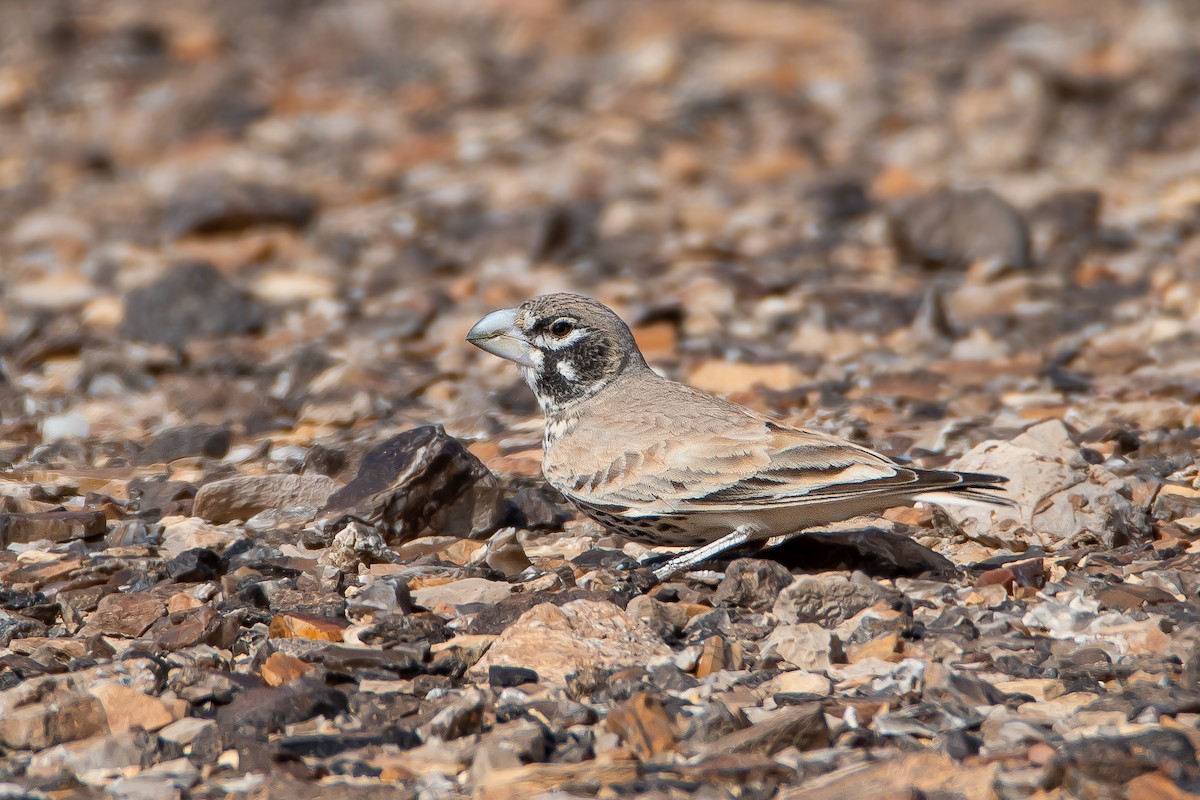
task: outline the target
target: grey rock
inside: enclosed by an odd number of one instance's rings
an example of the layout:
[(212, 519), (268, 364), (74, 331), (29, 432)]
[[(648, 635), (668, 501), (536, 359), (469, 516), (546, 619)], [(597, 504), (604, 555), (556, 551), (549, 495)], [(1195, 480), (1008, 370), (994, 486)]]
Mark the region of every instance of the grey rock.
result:
[(124, 336), (139, 341), (180, 348), (191, 339), (220, 337), (253, 333), (262, 329), (265, 316), (263, 306), (248, 293), (236, 287), (212, 265), (206, 262), (187, 262), (174, 267), (156, 282), (129, 292), (125, 299), (125, 313), (120, 332)]
[(840, 640), (828, 630), (814, 623), (802, 623), (800, 624), (782, 624), (776, 627), (763, 643), (763, 657), (768, 658), (773, 655), (797, 668), (805, 670), (825, 670), (834, 664), (844, 660)]
[(258, 226), (274, 224), (303, 229), (312, 220), (317, 208), (314, 197), (284, 186), (237, 180), (221, 174), (208, 173), (193, 177), (168, 198), (162, 220), (163, 231), (172, 238), (190, 234), (211, 234), (237, 231)]
[(320, 506), (337, 488), (337, 482), (327, 476), (317, 474), (295, 475), (274, 475), (233, 477), (205, 484), (197, 492), (193, 506), (193, 514), (206, 520), (218, 524), (235, 520), (246, 520), (267, 509), (300, 506)]
[(1148, 535), (1150, 521), (1144, 509), (1133, 503), (1129, 484), (1104, 466), (1088, 463), (1067, 426), (1059, 420), (1049, 420), (1033, 426), (1010, 442), (990, 441), (979, 444), (951, 465), (951, 469), (1004, 475), (1010, 479), (1005, 490), (1016, 506), (1009, 508), (957, 506), (944, 509), (949, 520), (966, 535), (985, 544), (1021, 552), (1034, 545), (1051, 552), (1095, 541), (1109, 548), (1140, 541)]
[[(162, 431), (133, 459), (136, 466), (168, 462), (180, 458), (200, 456), (217, 459), (222, 458), (227, 454), (232, 440), (232, 431), (225, 426), (202, 424), (194, 424)], [(190, 484), (170, 481), (176, 485), (172, 487), (178, 496), (190, 496), (186, 491)], [(138, 487), (145, 491), (145, 483)], [(148, 508), (157, 506), (143, 505)], [(174, 495), (169, 499), (178, 499)]]
[(739, 607), (754, 610), (764, 610), (774, 604), (780, 592), (792, 582), (792, 575), (786, 567), (773, 561), (746, 558), (733, 561), (729, 566), (713, 597), (713, 605), (720, 607)]
[(196, 764), (214, 764), (221, 751), (221, 744), (218, 726), (214, 720), (186, 717), (170, 724), (158, 731), (159, 746), (163, 756), (170, 759), (186, 757)]
[(992, 260), (1006, 267), (1027, 268), (1032, 265), (1030, 238), (1025, 221), (1015, 209), (996, 193), (986, 189), (964, 190), (942, 188), (908, 201), (893, 211), (889, 219), (889, 230), (895, 247), (903, 260), (932, 267), (964, 267), (975, 261)]
[(27, 777), (48, 782), (58, 780), (65, 776), (79, 778), (90, 772), (119, 769), (132, 766), (146, 767), (153, 761), (155, 740), (153, 736), (139, 729), (110, 735), (93, 737), (51, 747), (36, 754), (30, 762), (27, 772)]
[(799, 576), (780, 592), (773, 606), (773, 611), (782, 624), (815, 623), (832, 628), (870, 606), (896, 595), (857, 572), (852, 578), (839, 575)]

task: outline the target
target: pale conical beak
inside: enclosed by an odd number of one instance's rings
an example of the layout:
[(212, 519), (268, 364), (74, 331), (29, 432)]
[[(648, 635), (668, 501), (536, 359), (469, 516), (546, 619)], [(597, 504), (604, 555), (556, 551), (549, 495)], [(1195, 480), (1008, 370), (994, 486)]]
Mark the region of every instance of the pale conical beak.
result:
[(477, 322), (467, 334), (466, 339), (474, 345), (488, 352), (526, 367), (535, 366), (531, 358), (531, 345), (515, 324), (518, 314), (517, 309), (502, 309), (489, 314)]

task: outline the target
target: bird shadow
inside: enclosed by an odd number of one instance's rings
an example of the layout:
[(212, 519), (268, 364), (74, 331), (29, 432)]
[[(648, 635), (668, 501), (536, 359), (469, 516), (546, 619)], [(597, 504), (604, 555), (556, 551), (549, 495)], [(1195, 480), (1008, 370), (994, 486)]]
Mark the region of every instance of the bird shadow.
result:
[(868, 528), (828, 531), (816, 530), (799, 534), (774, 547), (759, 549), (744, 547), (732, 553), (733, 557), (753, 557), (773, 560), (793, 571), (816, 572), (834, 570), (859, 570), (873, 577), (889, 578), (922, 576), (949, 579), (958, 572), (954, 563), (905, 535), (880, 528)]

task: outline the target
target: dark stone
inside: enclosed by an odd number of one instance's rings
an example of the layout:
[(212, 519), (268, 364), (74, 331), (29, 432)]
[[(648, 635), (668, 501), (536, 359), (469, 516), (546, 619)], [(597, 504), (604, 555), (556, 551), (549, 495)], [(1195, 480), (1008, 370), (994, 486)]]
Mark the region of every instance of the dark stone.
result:
[(391, 725), (378, 732), (362, 733), (310, 734), (286, 736), (279, 740), (278, 745), (279, 749), (299, 758), (327, 758), (350, 749), (388, 745), (393, 745), (401, 749), (408, 749), (418, 746), (421, 742), (419, 735), (411, 729)]
[(760, 559), (743, 558), (733, 561), (726, 570), (725, 577), (718, 586), (712, 598), (713, 605), (717, 607), (735, 607), (759, 611), (772, 607), (780, 591), (792, 582), (792, 575), (787, 568), (776, 562)]
[(302, 473), (315, 473), (328, 476), (336, 476), (346, 464), (347, 454), (344, 450), (328, 448), (319, 444), (315, 444), (308, 451), (305, 456), (302, 467)]
[(238, 181), (228, 176), (210, 173), (195, 177), (181, 187), (167, 200), (162, 219), (163, 232), (169, 237), (174, 238), (190, 234), (212, 234), (238, 231), (265, 225), (282, 225), (298, 229), (306, 228), (316, 212), (316, 203), (313, 197), (290, 188), (246, 181)]
[[(232, 439), (232, 431), (226, 427), (206, 424), (195, 424), (167, 430), (158, 434), (133, 460), (134, 465), (145, 465), (168, 462), (176, 459), (199, 456), (216, 459), (223, 458), (228, 452)], [(161, 507), (164, 502), (194, 495), (195, 488), (183, 482), (169, 481), (163, 483), (176, 485), (177, 496), (165, 497), (170, 491), (165, 489), (162, 496), (154, 496), (159, 505), (142, 504), (142, 508)], [(153, 490), (154, 481), (144, 479), (136, 488)], [(187, 494), (189, 488), (192, 494)]]
[(939, 734), (934, 740), (934, 745), (936, 750), (947, 755), (957, 761), (962, 761), (969, 757), (978, 755), (982, 747), (982, 739), (963, 730), (952, 730)]
[(638, 566), (637, 560), (618, 550), (596, 547), (585, 551), (573, 559), (571, 563), (583, 569), (594, 569), (627, 570)]
[(151, 512), (157, 511), (164, 512), (181, 509), (185, 503), (190, 507), (190, 502), (196, 491), (195, 485), (184, 481), (173, 481), (162, 478), (143, 478), (139, 477), (130, 481), (128, 488), (130, 499), (130, 510), (137, 511), (145, 516), (154, 516)]
[(0, 619), (0, 647), (7, 647), (14, 638), (42, 637), (46, 635), (48, 630), (46, 625), (33, 619), (18, 615), (9, 614)]
[(450, 638), (441, 619), (433, 615), (417, 615), (406, 613), (401, 615), (393, 615), (379, 622), (366, 626), (359, 631), (358, 638), (363, 644), (388, 649), (401, 645), (424, 643), (433, 644), (445, 641)]
[(166, 572), (171, 579), (178, 583), (197, 583), (212, 580), (220, 575), (222, 563), (221, 558), (213, 551), (201, 548), (195, 548), (186, 551), (177, 556), (165, 565)]
[(529, 668), (506, 666), (493, 666), (489, 667), (488, 679), (491, 686), (497, 688), (513, 687), (528, 683), (536, 683), (540, 680), (537, 672)]
[(181, 347), (192, 339), (241, 335), (259, 332), (265, 323), (263, 306), (249, 294), (236, 287), (212, 265), (206, 262), (187, 262), (175, 266), (156, 282), (128, 293), (125, 300), (125, 317), (120, 329), (121, 335), (139, 341)]
[(889, 216), (889, 233), (901, 260), (929, 267), (963, 268), (978, 260), (994, 259), (1004, 266), (1023, 269), (1032, 266), (1029, 232), (1022, 216), (998, 194), (986, 189), (964, 190), (942, 188), (905, 202)]
[(1196, 753), (1189, 739), (1181, 731), (1165, 730), (1152, 730), (1124, 737), (1097, 736), (1062, 743), (1058, 759), (1068, 770), (1066, 785), (1071, 786), (1071, 771), (1078, 771), (1081, 775), (1108, 785), (1120, 785), (1148, 772), (1160, 771), (1176, 781), (1196, 777), (1197, 769)]
[(771, 755), (789, 747), (794, 747), (802, 751), (827, 747), (830, 743), (830, 734), (820, 702), (806, 705), (784, 707), (774, 711), (762, 721), (743, 729), (727, 734), (697, 748), (699, 754), (707, 756), (740, 753), (762, 753)]
[(103, 511), (60, 511), (29, 513), (0, 514), (0, 547), (15, 543), (27, 543), (42, 540), (48, 540), (55, 543), (101, 536), (107, 532), (107, 522)]
[(203, 643), (220, 648), (230, 648), (238, 636), (239, 618), (219, 613), (208, 605), (194, 610), (173, 613), (161, 619), (151, 627), (149, 634), (153, 636), (158, 647), (166, 651), (173, 651)]
[(593, 248), (596, 239), (595, 226), (603, 206), (593, 200), (553, 206), (540, 213), (535, 221), (535, 233), (530, 252), (533, 260), (563, 260), (577, 257), (586, 253)]
[(499, 483), (486, 467), (457, 440), (451, 437), (439, 425), (421, 427), (395, 436), (374, 448), (365, 456), (357, 474), (348, 484), (329, 498), (324, 509), (326, 527), (350, 516), (373, 524), (394, 544), (429, 533), (476, 538), (490, 534), (505, 525), (512, 512)]
[(517, 516), (513, 521), (515, 526), (528, 530), (562, 530), (563, 523), (575, 517), (574, 511), (569, 508), (561, 494), (544, 484), (533, 486), (520, 487), (511, 498)]
[(223, 707), (218, 711), (217, 720), (224, 742), (228, 745), (243, 739), (266, 741), (269, 735), (280, 731), (287, 725), (299, 723), (317, 716), (333, 717), (338, 713), (348, 710), (348, 701), (344, 693), (312, 681), (299, 680), (280, 688), (263, 688), (242, 692), (235, 703)]
[(413, 677), (425, 671), (425, 661), (429, 648), (428, 643), (398, 644), (388, 650), (376, 650), (368, 648), (316, 643), (300, 656), (304, 661), (322, 666), (331, 672), (354, 678), (364, 677), (360, 671), (371, 671), (382, 677)]
[(806, 195), (818, 220), (824, 225), (833, 226), (852, 221), (868, 213), (871, 209), (871, 202), (862, 183), (854, 178), (839, 176), (818, 181), (807, 189)]

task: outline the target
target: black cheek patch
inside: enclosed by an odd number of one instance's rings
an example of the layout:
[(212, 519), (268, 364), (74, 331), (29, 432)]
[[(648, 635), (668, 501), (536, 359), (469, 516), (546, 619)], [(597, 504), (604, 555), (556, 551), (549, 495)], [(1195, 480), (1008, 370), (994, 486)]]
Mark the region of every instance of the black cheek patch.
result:
[[(597, 384), (607, 379), (618, 365), (614, 363), (612, 346), (602, 336), (588, 335), (563, 350), (543, 350), (543, 363), (537, 377), (537, 390), (539, 395), (559, 405), (581, 398), (588, 392), (594, 391)], [(559, 363), (567, 363), (575, 379), (567, 379), (558, 368)]]

